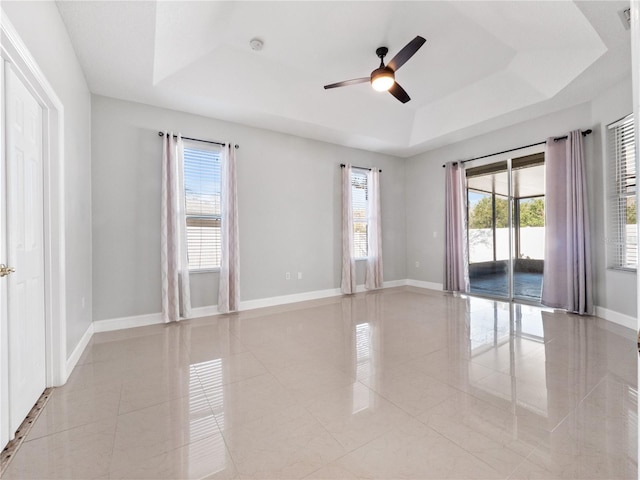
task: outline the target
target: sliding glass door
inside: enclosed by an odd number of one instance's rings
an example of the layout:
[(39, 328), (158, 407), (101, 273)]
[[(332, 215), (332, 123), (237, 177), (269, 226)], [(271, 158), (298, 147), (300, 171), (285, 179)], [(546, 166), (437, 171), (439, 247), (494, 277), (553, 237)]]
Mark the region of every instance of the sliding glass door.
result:
[(542, 153), (478, 166), (467, 169), (469, 267), (471, 293), (493, 297), (539, 302), (541, 293), (544, 258), (544, 157)]

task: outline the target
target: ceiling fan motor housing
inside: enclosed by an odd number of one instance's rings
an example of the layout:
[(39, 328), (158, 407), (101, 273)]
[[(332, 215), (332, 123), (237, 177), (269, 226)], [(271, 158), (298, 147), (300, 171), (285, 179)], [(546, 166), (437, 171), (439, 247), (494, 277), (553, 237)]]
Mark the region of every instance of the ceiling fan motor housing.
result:
[(376, 49), (376, 55), (380, 58), (382, 59), (383, 58), (387, 55), (388, 51), (388, 48), (386, 47), (380, 47)]

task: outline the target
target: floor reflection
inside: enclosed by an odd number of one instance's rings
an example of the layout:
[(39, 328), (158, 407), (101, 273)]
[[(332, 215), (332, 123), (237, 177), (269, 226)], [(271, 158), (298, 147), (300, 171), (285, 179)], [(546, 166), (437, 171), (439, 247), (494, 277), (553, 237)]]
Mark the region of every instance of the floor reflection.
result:
[[(374, 378), (379, 372), (378, 362), (381, 356), (379, 341), (381, 329), (381, 310), (382, 299), (379, 295), (374, 294), (361, 297), (345, 297), (341, 298), (342, 324), (344, 328), (345, 352), (343, 356), (349, 364), (346, 370), (355, 379)], [(354, 415), (372, 407), (371, 390), (361, 387), (363, 386), (355, 380), (352, 385), (352, 401), (351, 410)]]
[(407, 478), (626, 478), (637, 478), (638, 427), (637, 352), (636, 333), (595, 317), (582, 317), (529, 306), (402, 287), (158, 326), (96, 334), (66, 385), (56, 390), (2, 478)]
[[(583, 399), (598, 388), (603, 388), (603, 395), (611, 394), (605, 401), (625, 402), (637, 406), (637, 364), (620, 337), (608, 334), (601, 329), (597, 318), (555, 313), (549, 309), (472, 297), (467, 297), (470, 356), (471, 362), (489, 368), (495, 372), (479, 379), (469, 375), (470, 384), (476, 394), (486, 394), (504, 408), (509, 408), (517, 415), (527, 412), (536, 416), (549, 432), (578, 407)], [(625, 392), (608, 392), (604, 386), (609, 381), (625, 388)], [(623, 409), (631, 424), (637, 425), (636, 409)]]
[(224, 428), (224, 410), (223, 367), (223, 358), (215, 359), (191, 365), (192, 376), (198, 379), (201, 386), (207, 393), (207, 398), (208, 403), (215, 412), (222, 412), (216, 417), (222, 431)]
[(469, 314), (471, 361), (496, 370), (504, 375), (476, 382), (472, 385), (477, 388), (507, 401), (513, 412), (519, 406), (546, 418), (548, 410), (546, 375), (546, 359), (544, 329), (542, 315), (545, 310), (538, 307), (467, 297)]
[[(205, 442), (197, 442), (189, 443), (187, 454), (189, 460), (181, 462), (188, 467), (188, 478), (200, 478), (202, 474), (202, 466), (207, 465), (206, 475), (209, 476), (227, 469), (228, 456), (223, 436), (218, 434), (224, 425), (223, 358), (215, 359), (190, 365), (190, 389), (189, 402), (190, 424), (190, 436), (195, 439), (209, 439)], [(220, 413), (214, 417), (212, 410)], [(203, 392), (203, 388), (207, 391), (207, 396)]]
[[(374, 354), (371, 343), (371, 327), (369, 322), (358, 324), (355, 325), (355, 355), (356, 365), (355, 367), (357, 378), (365, 378), (373, 375), (373, 356)], [(370, 407), (370, 390), (359, 388), (359, 384), (355, 383), (352, 385), (353, 391), (353, 404), (352, 413), (355, 414)]]

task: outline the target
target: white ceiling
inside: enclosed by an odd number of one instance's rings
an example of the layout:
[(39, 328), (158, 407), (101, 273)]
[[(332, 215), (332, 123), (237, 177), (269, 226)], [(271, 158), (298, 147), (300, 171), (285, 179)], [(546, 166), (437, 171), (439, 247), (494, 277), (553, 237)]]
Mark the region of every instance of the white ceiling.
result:
[[(92, 93), (150, 104), (349, 146), (406, 157), (449, 143), (582, 103), (630, 75), (630, 39), (617, 12), (629, 5), (624, 1), (511, 1), (310, 2), (78, 1), (57, 1)], [(403, 105), (387, 93), (374, 92), (368, 83), (324, 91), (323, 85), (368, 75), (379, 63), (374, 51), (380, 46), (389, 47), (388, 61), (417, 34), (428, 41), (395, 75), (413, 100)], [(255, 36), (264, 41), (263, 51), (255, 52), (248, 44)]]

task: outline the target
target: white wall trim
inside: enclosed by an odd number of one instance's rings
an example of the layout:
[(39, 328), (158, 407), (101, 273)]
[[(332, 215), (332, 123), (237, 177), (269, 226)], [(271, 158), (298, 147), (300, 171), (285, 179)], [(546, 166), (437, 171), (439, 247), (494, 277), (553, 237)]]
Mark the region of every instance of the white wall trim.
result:
[(220, 315), (221, 314), (218, 309), (218, 305), (209, 305), (211, 306), (194, 307), (193, 306), (191, 310), (192, 314), (192, 318), (198, 318), (216, 315)]
[(636, 318), (599, 306), (595, 306), (597, 316), (611, 322), (625, 327), (637, 331), (638, 329), (638, 321)]
[[(240, 311), (244, 311), (326, 298), (339, 296), (343, 295), (339, 288), (307, 292), (245, 301), (240, 302)], [(161, 312), (141, 315), (94, 321), (90, 333), (96, 333), (138, 327), (163, 323)], [(596, 315), (606, 320), (634, 330), (638, 330), (638, 321), (634, 318), (596, 305)], [(390, 288), (408, 286), (438, 291), (443, 291), (443, 285), (439, 283), (422, 281), (410, 279), (385, 282), (382, 288)], [(192, 308), (192, 319), (210, 316), (220, 315), (216, 305)], [(84, 340), (88, 334), (81, 340), (82, 349), (78, 346), (72, 357), (78, 350), (80, 356), (88, 341)], [(357, 285), (356, 293), (366, 292), (363, 285)], [(66, 365), (72, 365), (71, 356)]]
[(407, 286), (408, 284), (408, 280), (406, 279), (401, 279), (403, 280), (399, 280), (383, 282), (383, 287), (381, 288), (392, 288), (396, 287)]
[[(47, 387), (63, 385), (67, 378), (66, 326), (65, 224), (64, 177), (64, 106), (2, 9), (0, 9), (0, 61), (10, 63), (17, 74), (41, 105), (43, 112), (43, 161), (44, 235), (45, 319), (46, 383)], [(3, 381), (0, 385), (0, 439), (3, 445), (11, 436), (8, 431), (8, 383)], [(1, 342), (8, 337), (2, 335), (0, 339), (0, 359), (7, 359), (8, 344)], [(2, 315), (0, 331), (6, 331), (7, 317)]]
[(73, 370), (84, 352), (90, 341), (94, 333), (94, 327), (93, 322), (86, 331), (78, 343), (74, 350), (68, 358), (66, 362), (66, 371), (69, 376)]
[(57, 386), (65, 383), (69, 372), (65, 372), (66, 362), (66, 288), (65, 255), (64, 151), (64, 107), (58, 96), (4, 12), (1, 11), (0, 19), (1, 31), (0, 41), (3, 58), (12, 64), (18, 75), (33, 93), (43, 108), (43, 156), (44, 178), (45, 286), (46, 345), (47, 349), (47, 386)]
[[(4, 281), (0, 283), (0, 448), (4, 448), (11, 438), (8, 426), (10, 422), (9, 397), (9, 369), (8, 365), (9, 361), (8, 340), (8, 333), (7, 282)], [(2, 148), (0, 152), (0, 191), (4, 195), (5, 189), (6, 165), (5, 160), (6, 149)], [(4, 60), (0, 57), (0, 105), (5, 105), (5, 96), (4, 77), (5, 64)], [(4, 209), (0, 209), (0, 234), (2, 238), (6, 238), (6, 221), (4, 217), (6, 213)], [(0, 258), (4, 259), (7, 258), (7, 253), (6, 242), (0, 242)], [(0, 143), (4, 146), (6, 133), (4, 128), (0, 128)], [(0, 107), (0, 115), (4, 116), (4, 109)], [(4, 118), (0, 116), (0, 122), (4, 122)]]
[(244, 301), (240, 301), (240, 311), (247, 310), (300, 302), (325, 298), (342, 295), (340, 289), (328, 289), (326, 290), (313, 291), (267, 298)]
[[(241, 301), (239, 311), (251, 310), (255, 309), (282, 305), (326, 298), (338, 296), (342, 295), (341, 290), (338, 288), (307, 292), (245, 301)], [(163, 322), (161, 313), (153, 313), (133, 316), (102, 320), (97, 320), (93, 322), (93, 331), (97, 333), (164, 323)], [(192, 308), (192, 319), (216, 315), (221, 315), (216, 305)], [(384, 282), (383, 288), (391, 288), (407, 285), (407, 280), (399, 280)], [(356, 292), (366, 292), (364, 285), (358, 285)]]
[[(67, 371), (70, 373), (85, 349), (94, 333), (104, 332), (139, 327), (163, 323), (162, 313), (153, 313), (141, 315), (94, 321), (92, 325), (87, 331), (67, 362)], [(341, 290), (336, 288), (253, 300), (245, 301), (240, 303), (240, 311), (262, 308), (325, 298), (341, 296)], [(632, 317), (600, 307), (596, 307), (597, 316), (622, 326), (637, 330), (637, 320)], [(442, 284), (409, 279), (385, 282), (382, 288), (391, 288), (405, 286), (409, 286), (431, 290), (442, 291)], [(192, 319), (210, 316), (220, 315), (216, 305), (192, 308)], [(363, 285), (358, 285), (357, 293), (366, 291)]]
[[(611, 322), (631, 329), (637, 331), (639, 326), (636, 318), (602, 307), (596, 305), (596, 316), (597, 316)], [(415, 287), (443, 291), (443, 285), (438, 283), (419, 281), (411, 279), (406, 280), (406, 285)]]
[(439, 283), (422, 281), (411, 279), (406, 279), (406, 285), (421, 288), (440, 291), (443, 291), (443, 284)]
[(146, 314), (103, 320), (93, 321), (93, 329), (95, 333), (126, 329), (163, 323), (162, 315), (159, 311), (158, 313)]

